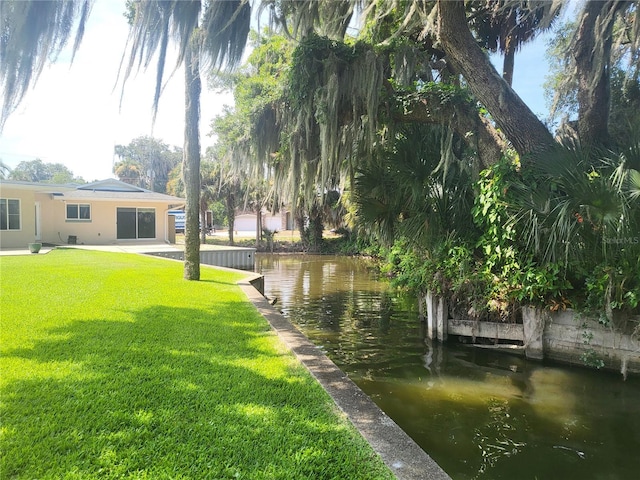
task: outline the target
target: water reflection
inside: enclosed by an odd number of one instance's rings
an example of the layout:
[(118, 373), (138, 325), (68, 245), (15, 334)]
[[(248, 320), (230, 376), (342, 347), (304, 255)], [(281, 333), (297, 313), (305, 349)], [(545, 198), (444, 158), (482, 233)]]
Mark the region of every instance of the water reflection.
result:
[(441, 345), (424, 339), (424, 327), (417, 319), (418, 314), (413, 301), (396, 297), (384, 281), (379, 281), (366, 262), (352, 258), (304, 256), (259, 256), (259, 270), (265, 275), (266, 295), (278, 298), (277, 306), (337, 363), (363, 390), (456, 479), (636, 479), (640, 470), (640, 383), (636, 377), (623, 382), (618, 375), (530, 363), (521, 358), (460, 345)]

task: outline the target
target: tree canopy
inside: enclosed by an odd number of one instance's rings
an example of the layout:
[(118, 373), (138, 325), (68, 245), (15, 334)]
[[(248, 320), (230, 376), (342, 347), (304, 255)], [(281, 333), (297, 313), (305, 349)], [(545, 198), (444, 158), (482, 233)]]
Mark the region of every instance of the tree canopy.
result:
[(161, 193), (167, 193), (167, 185), (170, 173), (182, 160), (182, 150), (178, 147), (171, 148), (160, 140), (147, 136), (143, 136), (134, 139), (127, 145), (118, 145), (114, 146), (114, 152), (120, 160), (114, 166), (114, 172), (120, 180)]
[(64, 165), (60, 163), (46, 163), (39, 159), (29, 161), (21, 161), (8, 175), (8, 179), (31, 182), (63, 184), (70, 183), (87, 183), (80, 177), (75, 177), (73, 173)]

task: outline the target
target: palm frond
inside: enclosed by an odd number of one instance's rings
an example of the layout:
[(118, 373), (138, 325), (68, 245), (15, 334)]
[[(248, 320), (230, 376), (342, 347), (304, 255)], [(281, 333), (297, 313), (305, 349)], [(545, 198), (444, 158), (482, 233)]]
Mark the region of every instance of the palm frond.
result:
[[(154, 121), (162, 91), (169, 45), (173, 39), (178, 52), (175, 69), (184, 64), (187, 48), (193, 48), (200, 60), (216, 68), (234, 68), (240, 60), (248, 37), (251, 12), (248, 0), (219, 1), (205, 2), (198, 0), (141, 0), (135, 4), (135, 13), (132, 23), (123, 62), (124, 69), (122, 73), (123, 95), (126, 82), (134, 71), (147, 69), (157, 57), (156, 66), (156, 82), (153, 100), (153, 109)], [(124, 64), (126, 56), (129, 60)]]
[(0, 130), (1, 132), (8, 117), (20, 104), (29, 88), (36, 82), (46, 63), (58, 56), (73, 35), (75, 25), (75, 38), (72, 51), (72, 60), (84, 35), (85, 25), (92, 6), (92, 0), (32, 1), (17, 0), (3, 0), (0, 4), (0, 86), (2, 86), (2, 108), (0, 114)]
[(633, 170), (629, 172), (629, 195), (633, 200), (640, 201), (640, 171)]
[(613, 248), (640, 236), (640, 215), (634, 185), (640, 186), (640, 175), (637, 170), (627, 168), (631, 164), (635, 165), (634, 149), (617, 154), (610, 152), (606, 155), (598, 150), (558, 149), (539, 161), (532, 169), (533, 175), (514, 188), (515, 218), (523, 235), (521, 239), (527, 248), (531, 247), (541, 261), (583, 264), (588, 260), (593, 264), (621, 253)]

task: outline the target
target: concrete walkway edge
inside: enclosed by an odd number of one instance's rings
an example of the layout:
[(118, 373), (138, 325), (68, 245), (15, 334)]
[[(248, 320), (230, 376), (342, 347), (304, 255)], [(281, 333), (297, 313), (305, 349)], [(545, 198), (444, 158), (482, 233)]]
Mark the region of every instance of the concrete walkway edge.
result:
[(299, 330), (272, 306), (249, 282), (252, 278), (247, 278), (238, 283), (251, 302), (255, 305), (260, 314), (265, 317), (279, 337), (329, 394), (340, 409), (372, 447), (399, 480), (446, 480), (450, 478), (438, 464), (425, 452), (351, 380), (317, 347), (310, 342)]

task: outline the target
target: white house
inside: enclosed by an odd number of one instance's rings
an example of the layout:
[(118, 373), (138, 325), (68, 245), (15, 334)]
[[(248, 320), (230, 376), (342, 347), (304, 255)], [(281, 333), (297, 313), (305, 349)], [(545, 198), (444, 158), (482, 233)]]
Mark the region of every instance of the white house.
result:
[[(274, 215), (266, 210), (263, 210), (261, 218), (262, 218), (262, 227), (274, 231), (290, 230), (294, 228), (292, 216), (290, 212), (277, 213)], [(246, 211), (237, 213), (234, 220), (234, 229), (237, 231), (256, 231), (257, 221), (257, 216), (255, 212)]]

